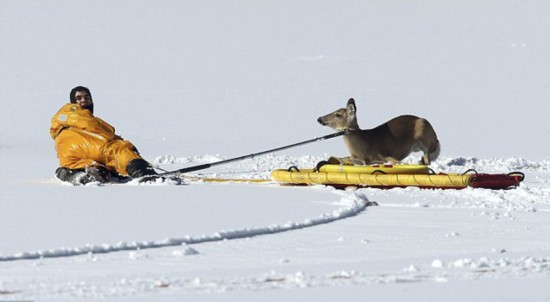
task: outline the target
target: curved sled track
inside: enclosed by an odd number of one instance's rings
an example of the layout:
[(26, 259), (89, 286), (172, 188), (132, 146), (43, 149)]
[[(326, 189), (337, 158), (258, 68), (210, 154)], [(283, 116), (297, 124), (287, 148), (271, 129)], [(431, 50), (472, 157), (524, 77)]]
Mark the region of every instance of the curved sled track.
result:
[(329, 223), (358, 215), (362, 211), (371, 204), (365, 194), (360, 193), (336, 192), (344, 195), (341, 202), (347, 205), (330, 213), (321, 214), (318, 218), (307, 219), (300, 223), (291, 222), (281, 225), (275, 225), (263, 227), (231, 230), (223, 230), (210, 235), (192, 237), (187, 235), (181, 238), (170, 238), (158, 241), (136, 242), (127, 243), (123, 242), (113, 245), (87, 245), (82, 247), (54, 249), (26, 252), (21, 252), (16, 254), (4, 256), (0, 254), (0, 261), (30, 260), (34, 259), (51, 258), (68, 257), (89, 254), (101, 254), (124, 251), (178, 246), (186, 244), (197, 244), (202, 243), (245, 238), (279, 233), (306, 228)]

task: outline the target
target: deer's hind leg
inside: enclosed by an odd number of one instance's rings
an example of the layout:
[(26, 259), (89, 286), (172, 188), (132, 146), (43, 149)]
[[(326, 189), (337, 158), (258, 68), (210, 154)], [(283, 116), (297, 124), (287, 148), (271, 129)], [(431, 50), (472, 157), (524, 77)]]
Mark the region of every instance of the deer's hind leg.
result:
[(425, 119), (420, 118), (416, 121), (414, 137), (416, 141), (415, 147), (419, 151), (423, 151), (423, 156), (421, 160), (421, 163), (428, 165), (438, 157), (440, 152), (440, 145), (435, 132), (433, 128), (429, 122)]

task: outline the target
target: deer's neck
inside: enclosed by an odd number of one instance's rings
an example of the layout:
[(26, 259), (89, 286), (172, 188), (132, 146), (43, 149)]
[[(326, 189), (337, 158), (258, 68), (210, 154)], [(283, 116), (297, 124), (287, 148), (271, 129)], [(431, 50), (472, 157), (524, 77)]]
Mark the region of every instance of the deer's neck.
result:
[(360, 130), (357, 120), (354, 120), (350, 122), (347, 128), (347, 129), (357, 131), (355, 130)]

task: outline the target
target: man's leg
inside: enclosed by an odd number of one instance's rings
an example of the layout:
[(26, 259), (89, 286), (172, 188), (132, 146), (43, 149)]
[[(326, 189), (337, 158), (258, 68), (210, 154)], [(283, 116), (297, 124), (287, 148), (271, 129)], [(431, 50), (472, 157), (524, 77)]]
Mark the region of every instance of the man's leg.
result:
[(93, 137), (85, 136), (78, 132), (67, 129), (62, 132), (56, 139), (56, 149), (58, 153), (59, 162), (61, 167), (56, 170), (56, 177), (61, 180), (77, 185), (85, 184), (91, 182), (107, 182), (109, 179), (109, 172), (102, 164), (99, 157), (100, 146), (103, 142)]
[(151, 165), (140, 156), (133, 144), (128, 141), (117, 140), (112, 142), (105, 146), (104, 151), (105, 161), (108, 167), (113, 167), (120, 175), (128, 175), (134, 178), (157, 174)]

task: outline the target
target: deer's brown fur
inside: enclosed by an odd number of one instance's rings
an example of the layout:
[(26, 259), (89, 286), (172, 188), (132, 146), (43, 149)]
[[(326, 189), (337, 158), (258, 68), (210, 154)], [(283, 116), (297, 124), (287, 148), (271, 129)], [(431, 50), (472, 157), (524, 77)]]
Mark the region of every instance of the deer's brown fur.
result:
[(425, 164), (429, 164), (439, 156), (440, 150), (440, 145), (436, 134), (430, 123), (426, 119), (411, 115), (402, 115), (394, 118), (383, 124), (371, 129), (360, 129), (358, 124), (356, 115), (357, 109), (354, 99), (350, 99), (347, 103), (346, 108), (342, 108), (318, 118), (318, 122), (335, 130), (340, 131), (347, 129), (352, 131), (344, 136), (344, 141), (349, 151), (351, 163), (360, 164), (393, 163), (399, 163), (412, 152), (423, 151), (423, 156), (421, 162)]

